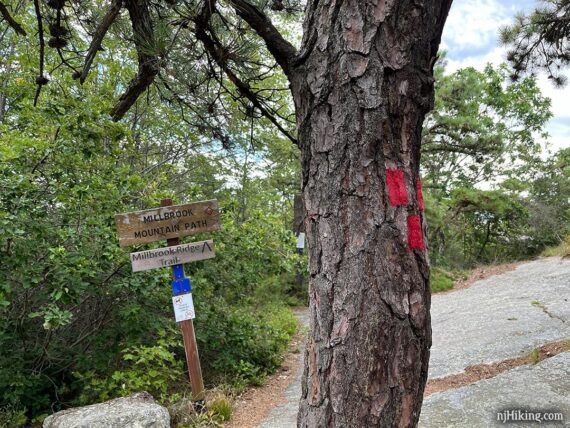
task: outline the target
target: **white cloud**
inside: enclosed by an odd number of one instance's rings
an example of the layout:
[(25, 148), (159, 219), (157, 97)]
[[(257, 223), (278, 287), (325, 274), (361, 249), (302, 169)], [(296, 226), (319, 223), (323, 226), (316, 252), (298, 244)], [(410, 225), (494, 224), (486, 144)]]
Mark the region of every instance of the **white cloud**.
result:
[(500, 2), (495, 0), (457, 0), (452, 6), (446, 24), (443, 35), (444, 44), (451, 50), (464, 51), (475, 49), (482, 49), (496, 45), (497, 36), (500, 27), (509, 24), (512, 20), (512, 12)]
[(453, 58), (448, 56), (446, 70), (449, 74), (462, 68), (471, 67), (481, 70), (489, 63), (496, 65), (505, 62), (506, 49), (502, 47), (495, 47), (495, 48), (483, 54), (474, 56), (467, 56), (460, 59)]
[(550, 136), (548, 140), (548, 149), (553, 152), (554, 152), (562, 148), (566, 148), (570, 147), (570, 126), (556, 125), (549, 123), (547, 126)]
[[(567, 119), (570, 124), (570, 85), (560, 88), (555, 87), (549, 79), (543, 74), (541, 74), (538, 79), (538, 84), (541, 90), (542, 94), (552, 99), (552, 111), (556, 119)], [(570, 73), (569, 69), (566, 74)]]

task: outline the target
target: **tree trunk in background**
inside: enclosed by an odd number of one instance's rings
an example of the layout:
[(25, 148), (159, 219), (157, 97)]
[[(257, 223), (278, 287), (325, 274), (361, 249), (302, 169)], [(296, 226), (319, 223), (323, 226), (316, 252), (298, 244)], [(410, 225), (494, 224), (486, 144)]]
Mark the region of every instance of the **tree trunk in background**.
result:
[(293, 213), (294, 211), (293, 226), (293, 230), (296, 237), (301, 233), (305, 233), (305, 226), (304, 222), (305, 218), (305, 208), (303, 204), (303, 198), (301, 194), (299, 194), (294, 196)]
[(0, 93), (0, 122), (1, 124), (4, 120), (4, 118), (6, 107), (6, 97), (5, 93)]
[(431, 331), (430, 320), (429, 263), (423, 244), (421, 203), (417, 195), (422, 121), (433, 104), (433, 69), (443, 25), (452, 0), (378, 1), (310, 0), (307, 6), (303, 46), (292, 83), (302, 155), (303, 187), (309, 255), (311, 331), (305, 361), (305, 372), (298, 422), (299, 427), (408, 427), (417, 425), (427, 376)]
[[(294, 203), (293, 210), (294, 214), (293, 223), (293, 230), (298, 240), (300, 239), (300, 234), (305, 232), (305, 211), (302, 193), (294, 196)], [(294, 293), (299, 296), (306, 296), (305, 292), (306, 288), (305, 273), (305, 269), (298, 269), (295, 275), (295, 286), (293, 290)], [(300, 254), (304, 254), (304, 246), (301, 250), (298, 246), (296, 251)]]
[[(6, 80), (0, 82), (0, 124), (4, 122), (4, 118), (6, 113), (7, 101), (7, 96), (4, 90), (4, 86), (6, 85)], [(9, 59), (12, 55), (14, 51), (15, 46), (15, 42), (11, 42), (7, 57), (8, 58), (7, 63), (0, 62), (0, 66), (4, 71), (4, 75), (9, 76), (12, 71), (13, 63)]]

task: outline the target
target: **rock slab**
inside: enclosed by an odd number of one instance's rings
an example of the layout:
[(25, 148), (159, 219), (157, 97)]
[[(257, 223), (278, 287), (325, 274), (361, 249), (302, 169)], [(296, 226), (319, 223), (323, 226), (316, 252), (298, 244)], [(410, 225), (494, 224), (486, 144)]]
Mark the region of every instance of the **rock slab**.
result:
[[(431, 309), (433, 336), (429, 374), (430, 379), (463, 372), (468, 365), (496, 362), (529, 354), (537, 347), (547, 343), (570, 338), (570, 261), (554, 257), (525, 263), (513, 271), (478, 281), (466, 289), (433, 296)], [(555, 410), (564, 412), (564, 423), (570, 428), (570, 402), (567, 398), (570, 393), (570, 351), (544, 361), (535, 366), (523, 366), (504, 373), (492, 379), (480, 381), (465, 387), (432, 395), (424, 400), (420, 422), (422, 428), (473, 428), (497, 426), (497, 411), (508, 408)], [(295, 428), (302, 373), (302, 367), (295, 383), (285, 391), (286, 404), (275, 407), (268, 417), (258, 428)], [(500, 423), (509, 428), (544, 426), (548, 425)]]
[(468, 365), (493, 363), (531, 353), (535, 348), (548, 343), (570, 338), (570, 261), (557, 258), (546, 258), (520, 265), (517, 269), (476, 282), (470, 288), (446, 294), (437, 294), (433, 296), (431, 309), (433, 338), (430, 361), (429, 378), (436, 378), (463, 372)]
[(156, 403), (152, 396), (145, 391), (128, 396), (97, 404), (60, 411), (46, 418), (43, 424), (43, 428), (170, 428), (170, 418), (168, 410)]
[[(570, 401), (568, 397), (570, 389), (570, 352), (565, 352), (534, 365), (524, 365), (503, 373), (491, 379), (483, 380), (467, 386), (434, 394), (424, 400), (419, 423), (420, 428), (504, 427), (513, 428), (553, 427), (570, 426)], [(552, 412), (561, 414), (563, 420), (554, 422), (545, 419), (540, 422), (518, 421), (503, 422), (499, 415), (503, 410), (517, 410), (533, 412)]]

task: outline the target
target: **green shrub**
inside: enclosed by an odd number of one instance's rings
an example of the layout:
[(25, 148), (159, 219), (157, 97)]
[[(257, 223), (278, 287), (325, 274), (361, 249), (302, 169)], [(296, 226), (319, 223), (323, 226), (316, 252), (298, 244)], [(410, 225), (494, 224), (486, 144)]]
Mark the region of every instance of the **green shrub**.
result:
[(206, 408), (201, 412), (197, 412), (191, 400), (184, 398), (177, 402), (170, 405), (169, 410), (171, 417), (171, 423), (178, 428), (202, 428), (223, 427), (223, 423), (228, 421), (232, 417), (233, 410), (231, 401), (227, 394), (221, 390), (218, 389), (206, 392)]
[(155, 346), (133, 346), (122, 351), (121, 368), (110, 374), (105, 373), (97, 374), (93, 370), (83, 374), (76, 372), (75, 375), (83, 386), (83, 390), (80, 396), (80, 403), (85, 404), (102, 401), (121, 396), (126, 396), (138, 391), (146, 391), (162, 402), (166, 401), (169, 387), (182, 379), (184, 375), (183, 360), (177, 357), (174, 352), (179, 345), (173, 332), (161, 331)]
[[(146, 389), (159, 399), (171, 401), (188, 387), (182, 338), (173, 320), (169, 269), (132, 273), (128, 253), (142, 248), (119, 248), (112, 214), (157, 206), (161, 198), (176, 195), (177, 203), (218, 198), (222, 211), (222, 230), (191, 239), (215, 239), (216, 259), (185, 265), (195, 291), (197, 334), (207, 386), (225, 379), (241, 384), (258, 383), (279, 364), (279, 357), (292, 334), (293, 316), (274, 307), (286, 305), (293, 275), (307, 261), (295, 254), (295, 238), (290, 229), (290, 209), (286, 195), (277, 195), (265, 178), (248, 178), (248, 188), (237, 189), (223, 183), (237, 183), (235, 170), (227, 166), (205, 146), (181, 161), (168, 162), (160, 145), (169, 140), (180, 148), (188, 146), (188, 133), (179, 127), (156, 128), (168, 114), (164, 109), (137, 132), (125, 124), (113, 123), (107, 114), (106, 95), (94, 91), (51, 99), (48, 87), (43, 108), (27, 110), (25, 96), (11, 107), (15, 127), (0, 123), (0, 255), (3, 261), (0, 265), (0, 408), (21, 409), (29, 419), (70, 405), (87, 404)], [(137, 146), (143, 141), (150, 143), (144, 156)], [(161, 241), (143, 247), (148, 248), (165, 246)], [(87, 101), (76, 106), (77, 96)], [(151, 164), (152, 175), (143, 173)]]
[(445, 291), (453, 288), (454, 284), (454, 279), (449, 273), (442, 269), (437, 267), (431, 268), (430, 281), (430, 290), (434, 293)]
[(11, 405), (0, 407), (0, 427), (11, 428), (19, 428), (24, 426), (27, 422), (27, 418), (23, 409), (20, 409)]
[(208, 412), (209, 411), (212, 413), (216, 419), (222, 422), (230, 420), (233, 412), (232, 405), (228, 397), (224, 394), (219, 392), (208, 398), (207, 403)]
[(223, 300), (219, 299), (214, 304), (207, 306), (197, 306), (197, 312), (201, 314), (195, 323), (203, 370), (205, 376), (210, 382), (223, 381), (236, 385), (251, 384), (260, 384), (266, 375), (272, 372), (280, 365), (282, 353), (286, 349), (291, 338), (297, 330), (297, 321), (289, 309), (272, 305), (260, 307), (231, 308)]
[(539, 363), (540, 361), (540, 348), (534, 348), (529, 357), (531, 364), (535, 365)]
[(570, 256), (570, 234), (557, 246), (553, 247), (549, 247), (544, 250), (541, 255), (545, 257), (552, 257), (556, 256), (561, 257), (566, 257)]

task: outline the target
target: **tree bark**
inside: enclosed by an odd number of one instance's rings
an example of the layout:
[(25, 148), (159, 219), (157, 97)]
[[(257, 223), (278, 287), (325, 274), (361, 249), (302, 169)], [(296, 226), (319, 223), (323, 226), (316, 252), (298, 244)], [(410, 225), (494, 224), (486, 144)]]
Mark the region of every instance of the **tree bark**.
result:
[(305, 233), (305, 209), (302, 194), (296, 194), (294, 197), (293, 208), (293, 212), (294, 216), (293, 221), (293, 231), (296, 237), (301, 233)]
[(303, 45), (290, 79), (296, 108), (303, 170), (303, 192), (309, 253), (311, 331), (305, 358), (305, 370), (298, 422), (298, 427), (409, 427), (417, 425), (427, 376), (431, 333), (430, 319), (429, 262), (422, 243), (423, 230), (416, 227), (423, 214), (418, 201), (416, 181), (419, 177), (420, 142), (423, 119), (433, 104), (433, 70), (443, 26), (452, 0), (308, 0)]

